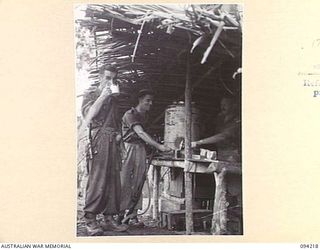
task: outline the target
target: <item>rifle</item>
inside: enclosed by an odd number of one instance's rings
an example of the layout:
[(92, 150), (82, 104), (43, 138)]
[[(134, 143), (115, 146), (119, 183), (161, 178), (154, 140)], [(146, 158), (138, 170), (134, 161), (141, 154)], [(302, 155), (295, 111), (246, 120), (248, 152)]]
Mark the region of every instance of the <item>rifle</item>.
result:
[(92, 135), (91, 133), (92, 129), (92, 125), (90, 122), (89, 126), (88, 137), (88, 154), (89, 160), (87, 162), (87, 173), (89, 173), (89, 170), (90, 160), (94, 159), (93, 158), (92, 143)]

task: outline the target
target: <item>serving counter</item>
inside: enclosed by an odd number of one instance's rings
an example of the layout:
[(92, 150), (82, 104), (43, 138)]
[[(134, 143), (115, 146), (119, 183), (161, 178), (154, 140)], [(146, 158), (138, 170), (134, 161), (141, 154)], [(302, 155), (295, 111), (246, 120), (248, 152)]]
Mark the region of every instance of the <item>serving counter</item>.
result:
[[(153, 217), (158, 220), (159, 216), (159, 192), (160, 172), (162, 167), (175, 168), (179, 168), (184, 170), (184, 172), (188, 172), (193, 174), (198, 173), (212, 175), (214, 176), (215, 190), (213, 199), (212, 220), (211, 233), (216, 235), (229, 234), (242, 234), (242, 210), (241, 183), (242, 171), (240, 163), (229, 162), (216, 160), (204, 159), (189, 159), (187, 164), (183, 158), (159, 157), (154, 157), (150, 164), (154, 166), (153, 181), (154, 179), (153, 191)], [(237, 202), (230, 202), (227, 196), (231, 194), (236, 197)], [(236, 211), (236, 216), (233, 216), (232, 221), (230, 218), (230, 211)], [(188, 169), (184, 166), (189, 166), (189, 169)]]

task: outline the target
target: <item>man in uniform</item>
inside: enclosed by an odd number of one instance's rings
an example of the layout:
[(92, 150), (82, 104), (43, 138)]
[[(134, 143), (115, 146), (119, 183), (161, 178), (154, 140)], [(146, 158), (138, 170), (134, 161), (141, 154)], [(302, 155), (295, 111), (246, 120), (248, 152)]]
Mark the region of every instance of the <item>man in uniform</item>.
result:
[[(216, 134), (210, 137), (198, 141), (192, 142), (192, 146), (194, 147), (206, 144), (215, 144), (217, 148), (217, 160), (226, 161), (234, 163), (238, 163), (241, 162), (240, 144), (241, 140), (241, 128), (238, 108), (237, 104), (233, 98), (228, 97), (221, 100), (221, 112), (218, 116), (216, 130)], [(226, 200), (229, 204), (227, 213), (229, 222), (236, 222), (238, 226), (238, 222), (242, 220), (242, 184), (241, 175), (229, 173), (225, 174), (225, 182), (227, 186)], [(232, 233), (238, 234), (242, 231), (241, 227), (230, 227), (227, 229)]]
[(142, 208), (142, 198), (141, 196), (143, 187), (147, 172), (147, 164), (146, 143), (154, 147), (160, 151), (170, 151), (171, 149), (157, 142), (146, 132), (147, 114), (151, 107), (153, 102), (153, 92), (149, 90), (145, 89), (140, 91), (138, 96), (139, 104), (134, 108), (132, 108), (125, 113), (122, 119), (122, 127), (123, 139), (127, 155), (123, 163), (123, 167), (121, 173), (122, 194), (121, 203), (121, 213), (119, 217), (122, 220), (125, 210), (129, 210), (128, 214), (132, 213), (135, 221), (138, 222), (137, 217), (137, 210)]
[(196, 141), (192, 142), (192, 147), (195, 147), (207, 144), (215, 144), (217, 147), (217, 156), (218, 160), (221, 160), (235, 162), (240, 162), (240, 120), (238, 112), (236, 103), (234, 99), (229, 97), (226, 97), (221, 100), (221, 113), (219, 114), (217, 119), (216, 134), (210, 137), (206, 138)]
[[(119, 213), (120, 208), (121, 185), (120, 180), (121, 160), (119, 146), (119, 142), (121, 139), (121, 118), (118, 114), (117, 100), (116, 95), (119, 94), (119, 87), (114, 81), (118, 71), (112, 66), (103, 66), (99, 72), (100, 83), (98, 87), (92, 88), (85, 93), (82, 106), (82, 113), (85, 124), (89, 129), (89, 133), (88, 156), (89, 154), (88, 181), (86, 191), (84, 208), (86, 227), (89, 235), (102, 235), (104, 230), (121, 231), (127, 230), (127, 225), (118, 225), (112, 216)], [(101, 213), (105, 216), (103, 223), (99, 224), (96, 219), (96, 215)]]

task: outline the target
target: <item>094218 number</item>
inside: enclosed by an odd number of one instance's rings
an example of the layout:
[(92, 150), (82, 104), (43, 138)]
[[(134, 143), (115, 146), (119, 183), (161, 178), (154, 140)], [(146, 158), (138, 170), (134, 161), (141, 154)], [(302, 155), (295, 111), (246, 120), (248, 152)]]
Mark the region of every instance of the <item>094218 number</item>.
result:
[(300, 248), (305, 249), (309, 249), (318, 248), (319, 247), (318, 244), (300, 244)]

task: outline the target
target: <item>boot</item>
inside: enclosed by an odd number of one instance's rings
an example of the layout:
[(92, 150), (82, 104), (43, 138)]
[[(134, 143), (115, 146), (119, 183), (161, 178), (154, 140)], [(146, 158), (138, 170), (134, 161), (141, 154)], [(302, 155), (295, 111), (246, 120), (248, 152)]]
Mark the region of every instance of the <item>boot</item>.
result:
[(123, 220), (125, 216), (124, 213), (119, 213), (119, 215), (117, 217), (116, 221), (117, 225), (124, 224), (128, 224), (128, 221), (124, 222), (121, 221)]
[(130, 209), (128, 212), (125, 217), (125, 221), (131, 225), (138, 227), (143, 227), (144, 225), (144, 223), (139, 221), (138, 218), (138, 211), (137, 209), (133, 209), (131, 213), (130, 214)]
[(104, 216), (104, 220), (101, 224), (102, 227), (104, 231), (109, 231), (122, 232), (127, 231), (128, 227), (128, 225), (123, 224), (119, 224), (115, 221), (111, 215), (106, 215)]
[(129, 225), (132, 225), (138, 227), (143, 227), (145, 226), (143, 222), (141, 220), (140, 222), (137, 216), (134, 216), (134, 217), (130, 219)]
[(86, 226), (87, 234), (90, 236), (99, 236), (103, 235), (103, 230), (100, 226), (96, 220), (96, 216), (94, 214), (94, 218), (93, 216), (87, 217), (86, 216), (84, 217)]

